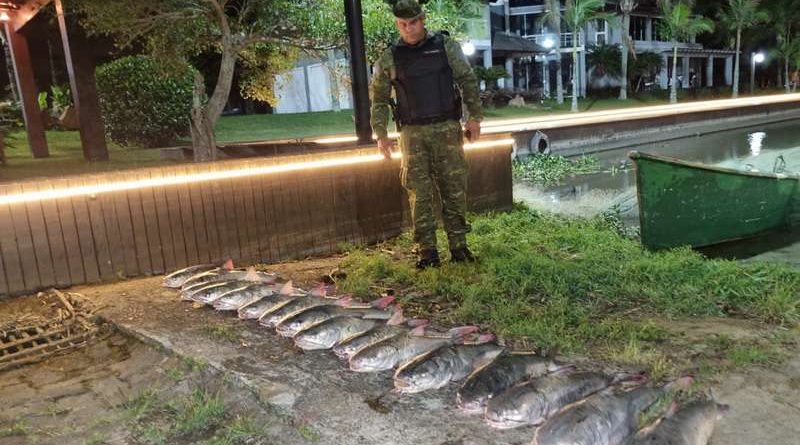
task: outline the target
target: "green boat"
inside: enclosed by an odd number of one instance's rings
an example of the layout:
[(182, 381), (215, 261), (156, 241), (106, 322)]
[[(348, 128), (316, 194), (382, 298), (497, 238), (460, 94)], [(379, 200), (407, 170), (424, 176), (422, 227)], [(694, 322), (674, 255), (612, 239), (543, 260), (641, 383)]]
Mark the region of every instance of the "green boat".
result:
[(800, 223), (800, 178), (797, 174), (763, 173), (711, 166), (655, 155), (633, 151), (628, 155), (635, 163), (642, 244), (649, 248), (660, 249), (682, 246), (703, 247), (752, 237), (778, 230), (790, 228)]

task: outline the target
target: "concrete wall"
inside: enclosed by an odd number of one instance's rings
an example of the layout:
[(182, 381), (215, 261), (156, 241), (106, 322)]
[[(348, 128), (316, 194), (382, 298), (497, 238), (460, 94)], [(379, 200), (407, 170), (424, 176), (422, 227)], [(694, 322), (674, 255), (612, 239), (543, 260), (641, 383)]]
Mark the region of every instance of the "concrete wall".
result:
[[(399, 180), (399, 161), (372, 160), (368, 162), (283, 172), (264, 172), (240, 177), (169, 185), (147, 186), (126, 190), (2, 204), (3, 197), (30, 192), (44, 192), (71, 187), (88, 187), (128, 181), (169, 179), (190, 174), (214, 174), (224, 171), (285, 166), (293, 163), (365, 155), (375, 155), (375, 151), (344, 150), (339, 152), (226, 161), (130, 171), (98, 175), (85, 175), (53, 180), (0, 185), (0, 297), (31, 292), (39, 289), (116, 280), (125, 277), (160, 274), (190, 265), (231, 258), (237, 263), (273, 262), (335, 252), (342, 243), (373, 243), (399, 234), (408, 224), (407, 202)], [(510, 147), (466, 151), (469, 165), (469, 203), (472, 211), (506, 210), (512, 207)]]

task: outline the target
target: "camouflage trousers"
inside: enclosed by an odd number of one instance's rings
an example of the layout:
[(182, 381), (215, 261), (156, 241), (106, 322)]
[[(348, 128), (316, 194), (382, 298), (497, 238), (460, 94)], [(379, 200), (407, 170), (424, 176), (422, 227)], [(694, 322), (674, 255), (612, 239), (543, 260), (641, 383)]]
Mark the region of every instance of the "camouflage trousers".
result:
[(466, 221), (467, 164), (463, 150), (463, 133), (460, 123), (455, 120), (425, 125), (410, 125), (402, 128), (399, 143), (402, 154), (401, 171), (401, 183), (408, 193), (415, 241), (419, 249), (436, 249), (436, 217), (434, 213), (434, 197), (437, 192), (441, 199), (444, 228), (447, 233), (450, 249), (466, 248), (466, 234), (471, 229)]

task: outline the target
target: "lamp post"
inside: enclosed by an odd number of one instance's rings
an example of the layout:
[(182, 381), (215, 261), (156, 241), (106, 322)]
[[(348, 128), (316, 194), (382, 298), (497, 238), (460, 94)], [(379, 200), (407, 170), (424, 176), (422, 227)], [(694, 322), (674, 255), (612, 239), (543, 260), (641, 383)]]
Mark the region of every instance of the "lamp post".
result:
[(755, 82), (755, 69), (757, 63), (762, 63), (765, 58), (764, 54), (760, 52), (758, 53), (753, 52), (751, 55), (751, 65), (750, 88), (750, 92), (751, 96), (754, 92)]
[(370, 101), (368, 91), (368, 80), (363, 28), (361, 0), (345, 0), (345, 10), (346, 22), (349, 38), (351, 61), (352, 87), (355, 113), (355, 126), (359, 144), (369, 144), (372, 140), (372, 133), (370, 121)]
[(549, 72), (549, 55), (552, 51), (555, 44), (554, 40), (548, 35), (542, 42), (542, 47), (549, 51), (542, 56), (543, 90), (543, 100), (545, 96), (548, 100), (550, 97)]

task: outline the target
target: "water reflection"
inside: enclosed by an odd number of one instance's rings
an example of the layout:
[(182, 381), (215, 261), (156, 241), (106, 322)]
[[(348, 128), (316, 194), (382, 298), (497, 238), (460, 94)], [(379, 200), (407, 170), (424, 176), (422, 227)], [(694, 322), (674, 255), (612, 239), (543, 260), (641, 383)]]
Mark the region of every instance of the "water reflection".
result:
[(766, 138), (767, 134), (762, 131), (758, 131), (760, 132), (755, 132), (748, 135), (748, 139), (750, 146), (750, 150), (752, 158), (760, 155), (762, 148), (764, 139)]

